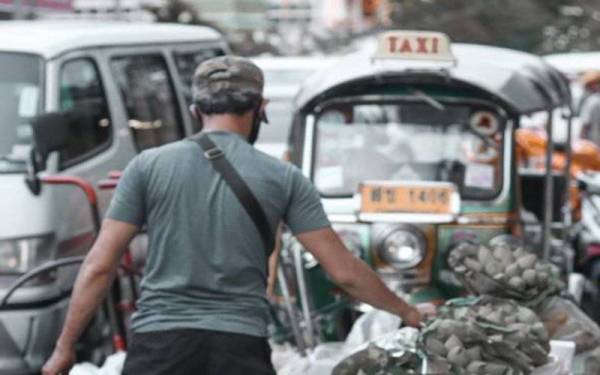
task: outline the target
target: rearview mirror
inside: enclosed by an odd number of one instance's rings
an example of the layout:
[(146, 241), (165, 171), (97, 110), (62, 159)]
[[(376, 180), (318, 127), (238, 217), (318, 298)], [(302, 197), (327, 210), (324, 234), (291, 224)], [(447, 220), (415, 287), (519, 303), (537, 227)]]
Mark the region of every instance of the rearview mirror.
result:
[(43, 114), (35, 118), (32, 122), (32, 126), (34, 142), (34, 147), (43, 168), (44, 168), (48, 157), (51, 152), (63, 150), (68, 144), (69, 132), (74, 121), (74, 117), (72, 113), (68, 112), (56, 112)]
[(46, 163), (49, 156), (52, 152), (61, 150), (67, 147), (68, 143), (70, 129), (75, 121), (75, 116), (69, 112), (52, 112), (40, 115), (33, 119), (31, 123), (33, 135), (34, 146), (31, 150), (26, 181), (29, 188), (33, 194), (38, 195), (41, 190), (41, 185), (38, 177), (38, 173), (46, 168)]

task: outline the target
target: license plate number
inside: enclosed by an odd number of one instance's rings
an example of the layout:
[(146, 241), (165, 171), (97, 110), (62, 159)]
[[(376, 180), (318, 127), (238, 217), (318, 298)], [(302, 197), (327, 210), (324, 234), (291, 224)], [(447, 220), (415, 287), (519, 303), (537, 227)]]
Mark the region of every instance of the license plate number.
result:
[(416, 213), (447, 214), (451, 212), (451, 200), (453, 192), (453, 188), (447, 187), (397, 186), (376, 185), (365, 184), (361, 186), (361, 212), (366, 213)]

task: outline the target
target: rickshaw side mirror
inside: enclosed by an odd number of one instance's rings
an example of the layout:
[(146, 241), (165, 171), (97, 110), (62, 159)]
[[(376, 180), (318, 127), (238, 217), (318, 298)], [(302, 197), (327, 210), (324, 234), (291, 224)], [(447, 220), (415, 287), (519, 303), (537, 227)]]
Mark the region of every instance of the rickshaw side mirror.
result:
[(41, 191), (41, 184), (38, 175), (38, 173), (46, 168), (46, 163), (49, 156), (52, 152), (61, 150), (67, 147), (68, 143), (70, 129), (75, 121), (74, 114), (67, 112), (53, 112), (40, 115), (33, 119), (31, 123), (33, 135), (34, 146), (31, 151), (28, 163), (26, 183), (32, 193), (38, 196)]

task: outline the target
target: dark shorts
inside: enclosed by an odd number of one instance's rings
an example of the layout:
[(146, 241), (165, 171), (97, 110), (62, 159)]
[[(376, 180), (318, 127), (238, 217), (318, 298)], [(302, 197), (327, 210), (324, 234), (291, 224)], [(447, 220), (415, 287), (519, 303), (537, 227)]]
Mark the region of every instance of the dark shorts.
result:
[(176, 330), (142, 333), (134, 333), (131, 339), (122, 375), (225, 375), (275, 375), (271, 362), (271, 350), (267, 339), (248, 335), (195, 329), (180, 329)]

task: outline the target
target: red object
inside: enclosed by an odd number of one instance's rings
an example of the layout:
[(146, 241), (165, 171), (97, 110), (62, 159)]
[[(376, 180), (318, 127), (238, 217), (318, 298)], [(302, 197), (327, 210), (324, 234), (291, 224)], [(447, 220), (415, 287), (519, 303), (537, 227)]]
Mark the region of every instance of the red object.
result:
[(101, 225), (100, 213), (99, 212), (97, 195), (92, 184), (82, 178), (73, 176), (64, 176), (61, 175), (57, 176), (46, 176), (40, 179), (43, 184), (54, 185), (72, 185), (81, 189), (85, 194), (89, 204), (91, 211), (94, 224), (94, 228), (97, 235), (100, 231)]
[(133, 302), (127, 301), (123, 301), (119, 303), (118, 302), (117, 307), (118, 309), (123, 312), (131, 312), (136, 311), (136, 304)]
[(589, 244), (587, 247), (586, 258), (590, 259), (588, 258), (600, 257), (600, 244)]
[(97, 196), (95, 191), (93, 187), (89, 182), (84, 179), (78, 177), (72, 176), (44, 176), (41, 180), (44, 184), (59, 185), (75, 185), (82, 189), (86, 195), (89, 203), (93, 205), (97, 205)]
[(131, 252), (129, 249), (127, 249), (123, 257), (123, 263), (127, 266), (133, 267), (134, 266), (133, 259)]
[(115, 189), (117, 185), (119, 180), (123, 174), (123, 172), (118, 170), (108, 171), (108, 178), (102, 180), (98, 183), (98, 187), (103, 190), (114, 189)]
[[(22, 0), (22, 7), (26, 9), (31, 8), (44, 10), (63, 11), (73, 11), (73, 0), (32, 0), (28, 1), (26, 0)], [(16, 0), (0, 0), (0, 5), (5, 5), (10, 7), (14, 9), (16, 4)]]
[(113, 170), (115, 171), (109, 171), (108, 174), (108, 178), (111, 179), (119, 179), (123, 174), (123, 172), (118, 170)]
[(114, 335), (113, 334), (112, 342), (113, 340), (113, 344), (115, 351), (125, 351), (126, 349), (126, 345), (124, 340), (122, 336), (118, 334)]
[(98, 184), (98, 187), (103, 190), (115, 189), (118, 183), (118, 179), (103, 179), (105, 180), (101, 180)]

